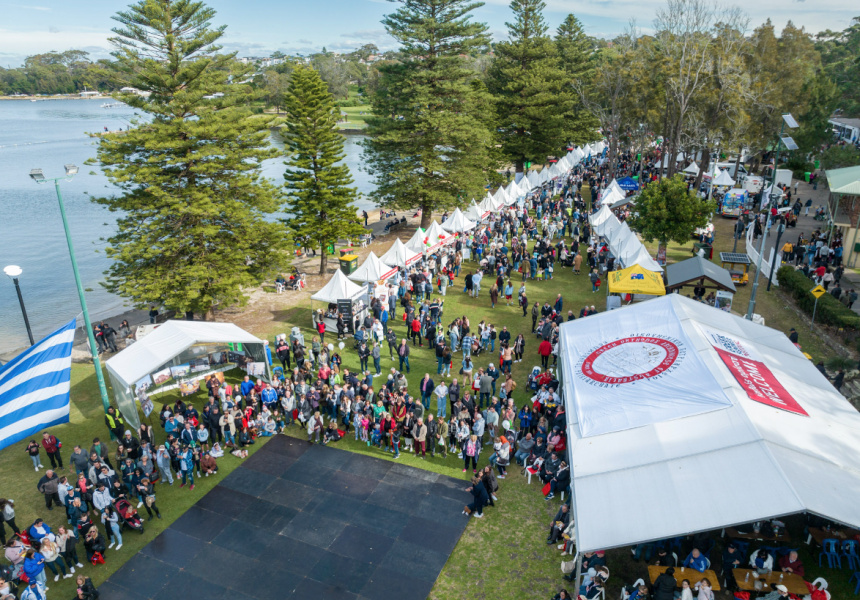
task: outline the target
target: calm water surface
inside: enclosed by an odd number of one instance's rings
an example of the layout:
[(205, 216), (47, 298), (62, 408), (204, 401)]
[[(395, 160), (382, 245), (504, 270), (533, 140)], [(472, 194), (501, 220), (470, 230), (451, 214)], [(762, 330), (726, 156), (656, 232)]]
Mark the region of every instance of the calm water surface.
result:
[[(9, 264), (19, 265), (24, 271), (19, 278), (34, 336), (37, 340), (77, 315), (80, 323), (80, 308), (54, 188), (48, 184), (37, 185), (29, 177), (30, 169), (40, 167), (48, 178), (63, 175), (63, 164), (74, 163), (80, 167), (79, 174), (69, 181), (62, 181), (61, 187), (92, 320), (120, 314), (126, 307), (122, 299), (106, 292), (100, 284), (109, 262), (103, 251), (104, 243), (100, 239), (111, 235), (115, 226), (115, 215), (90, 201), (86, 194), (99, 195), (108, 194), (111, 186), (98, 168), (85, 166), (84, 162), (96, 154), (96, 142), (85, 133), (126, 127), (135, 114), (129, 107), (101, 108), (106, 99), (86, 100), (0, 101), (0, 269)], [(0, 280), (0, 353), (28, 345), (26, 333), (12, 282), (4, 275)], [(346, 136), (346, 160), (360, 193), (369, 193), (373, 187), (367, 174), (359, 170), (361, 150), (358, 136)], [(264, 173), (272, 179), (280, 182), (284, 168), (280, 159), (265, 163)], [(362, 198), (356, 205), (368, 209), (373, 204)]]

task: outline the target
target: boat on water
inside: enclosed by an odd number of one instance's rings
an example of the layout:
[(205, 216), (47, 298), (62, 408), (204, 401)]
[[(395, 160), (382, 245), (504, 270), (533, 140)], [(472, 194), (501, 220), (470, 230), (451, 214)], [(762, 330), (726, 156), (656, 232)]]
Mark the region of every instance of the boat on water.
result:
[(126, 106), (125, 103), (119, 102), (116, 102), (112, 103), (103, 103), (100, 108), (115, 108), (119, 107)]

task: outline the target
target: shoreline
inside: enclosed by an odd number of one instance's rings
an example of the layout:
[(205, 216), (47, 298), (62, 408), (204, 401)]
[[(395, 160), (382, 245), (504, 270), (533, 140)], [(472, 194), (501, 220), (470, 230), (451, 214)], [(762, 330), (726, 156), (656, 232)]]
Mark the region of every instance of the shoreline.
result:
[(6, 100), (13, 101), (38, 101), (61, 100), (96, 100), (113, 99), (111, 95), (102, 95), (91, 97), (69, 96), (60, 95), (44, 96), (34, 96), (0, 96), (0, 101)]
[[(113, 309), (105, 309), (105, 316), (99, 316), (99, 311), (91, 311), (91, 323), (107, 322), (117, 331), (122, 320), (128, 320), (133, 331), (138, 325), (149, 324), (148, 309), (136, 309), (123, 306)], [(374, 209), (375, 215), (368, 209), (370, 217), (367, 228), (376, 238), (372, 243), (356, 252), (363, 259), (379, 242), (390, 243), (382, 233), (384, 227), (378, 217), (378, 209)], [(75, 330), (73, 349), (73, 362), (92, 362), (87, 345), (87, 335), (82, 322)], [(249, 305), (235, 313), (229, 308), (216, 314), (214, 322), (235, 321), (253, 312), (252, 297), (259, 292), (266, 293), (263, 288), (267, 284), (263, 283), (249, 291)], [(293, 264), (307, 272), (308, 280), (318, 277), (313, 269), (319, 257), (306, 257), (299, 259), (293, 259)], [(27, 346), (0, 352), (0, 364), (7, 362), (26, 350)], [(329, 257), (329, 271), (326, 275), (326, 281), (338, 267), (337, 254)], [(313, 291), (309, 285), (297, 294), (309, 297)], [(413, 226), (418, 219), (403, 213), (397, 216), (407, 216), (408, 225)], [(160, 309), (162, 315), (171, 312)], [(104, 354), (103, 360), (112, 355)], [(336, 247), (344, 247), (339, 242)]]

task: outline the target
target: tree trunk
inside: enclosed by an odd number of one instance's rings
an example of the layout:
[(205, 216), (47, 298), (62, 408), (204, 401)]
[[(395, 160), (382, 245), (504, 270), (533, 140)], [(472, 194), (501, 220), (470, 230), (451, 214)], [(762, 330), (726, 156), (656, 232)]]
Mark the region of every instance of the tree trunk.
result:
[(697, 192), (702, 182), (704, 174), (709, 171), (710, 167), (710, 149), (707, 145), (702, 148), (703, 159), (703, 163), (695, 180), (694, 188)]
[(525, 173), (524, 166), (524, 162), (526, 161), (522, 160), (519, 159), (515, 161), (515, 172), (518, 173)]
[(203, 320), (206, 321), (213, 321), (214, 319), (214, 310), (211, 306), (203, 315)]
[[(420, 227), (426, 230), (430, 226), (431, 222), (432, 213), (432, 209), (428, 208), (424, 203), (420, 207), (422, 212), (421, 217)], [(518, 165), (518, 169), (522, 168)], [(518, 163), (521, 165), (522, 163)]]
[(320, 248), (321, 252), (320, 263), (319, 275), (322, 275), (326, 273), (327, 261), (326, 245), (322, 243)]

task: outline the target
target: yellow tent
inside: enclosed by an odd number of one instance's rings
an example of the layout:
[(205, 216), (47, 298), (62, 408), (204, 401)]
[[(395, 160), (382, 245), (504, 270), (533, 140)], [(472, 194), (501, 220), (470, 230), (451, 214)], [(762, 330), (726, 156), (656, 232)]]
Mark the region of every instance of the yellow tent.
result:
[(610, 293), (627, 294), (660, 295), (665, 295), (665, 287), (661, 273), (647, 270), (635, 263), (633, 266), (622, 270), (610, 272), (608, 278)]

